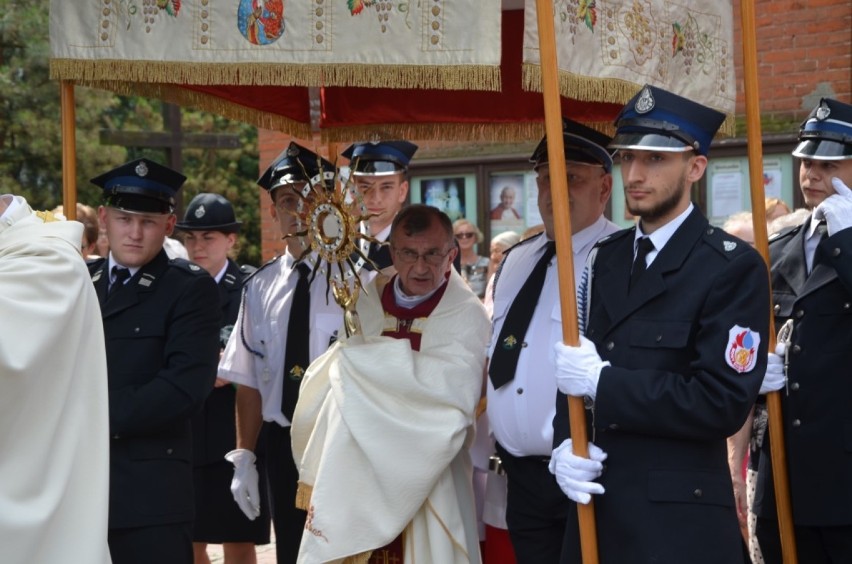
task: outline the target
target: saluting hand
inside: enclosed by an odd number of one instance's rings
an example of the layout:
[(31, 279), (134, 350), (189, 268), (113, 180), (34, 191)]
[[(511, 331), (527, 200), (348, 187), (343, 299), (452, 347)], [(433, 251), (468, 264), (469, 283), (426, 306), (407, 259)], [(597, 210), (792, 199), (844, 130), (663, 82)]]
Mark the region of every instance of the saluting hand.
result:
[(825, 219), (828, 235), (831, 236), (847, 228), (852, 227), (852, 190), (839, 178), (833, 177), (831, 181), (836, 193), (831, 195), (818, 205), (814, 212), (814, 219), (818, 220)]

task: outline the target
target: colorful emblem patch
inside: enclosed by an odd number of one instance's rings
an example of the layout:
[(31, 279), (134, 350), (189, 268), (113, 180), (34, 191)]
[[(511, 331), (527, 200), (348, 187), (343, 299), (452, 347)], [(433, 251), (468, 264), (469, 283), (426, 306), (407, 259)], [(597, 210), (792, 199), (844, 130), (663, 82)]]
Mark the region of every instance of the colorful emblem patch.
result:
[(301, 380), (305, 373), (305, 371), (300, 365), (296, 365), (289, 371), (289, 377), (293, 380), (297, 380), (295, 381)]
[(503, 341), (502, 345), (503, 349), (508, 350), (513, 350), (517, 345), (517, 340), (514, 335), (508, 335)]
[(725, 358), (728, 365), (739, 373), (743, 373), (751, 371), (754, 367), (756, 363), (756, 355), (760, 342), (760, 334), (751, 330), (736, 325), (729, 330), (729, 339), (726, 347)]

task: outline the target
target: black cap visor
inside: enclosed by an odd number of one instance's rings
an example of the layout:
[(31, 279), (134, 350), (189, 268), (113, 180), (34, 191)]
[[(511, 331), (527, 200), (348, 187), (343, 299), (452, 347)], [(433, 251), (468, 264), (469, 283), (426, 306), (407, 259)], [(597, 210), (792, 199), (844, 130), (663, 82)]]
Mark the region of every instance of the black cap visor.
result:
[(608, 147), (612, 149), (653, 150), (664, 152), (684, 152), (693, 150), (692, 146), (677, 138), (657, 133), (637, 132), (617, 133)]
[(817, 160), (843, 160), (852, 159), (852, 144), (822, 139), (806, 139), (801, 142), (792, 153), (793, 156), (803, 158)]

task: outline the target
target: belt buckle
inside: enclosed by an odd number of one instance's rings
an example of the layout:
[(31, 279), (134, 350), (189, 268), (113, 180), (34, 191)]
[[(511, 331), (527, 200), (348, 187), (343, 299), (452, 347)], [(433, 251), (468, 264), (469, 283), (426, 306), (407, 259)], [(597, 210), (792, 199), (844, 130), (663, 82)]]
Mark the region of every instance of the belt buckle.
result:
[(489, 457), (488, 470), (495, 473), (499, 476), (505, 476), (506, 472), (502, 464), (500, 457), (495, 454)]

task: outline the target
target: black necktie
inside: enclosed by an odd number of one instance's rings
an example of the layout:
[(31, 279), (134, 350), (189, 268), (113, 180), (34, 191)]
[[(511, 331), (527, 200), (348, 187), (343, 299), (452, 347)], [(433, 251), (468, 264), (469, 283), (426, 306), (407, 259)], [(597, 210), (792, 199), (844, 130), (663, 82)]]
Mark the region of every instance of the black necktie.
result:
[(116, 266), (112, 266), (112, 275), (113, 281), (112, 281), (108, 291), (108, 299), (112, 297), (115, 293), (124, 287), (126, 281), (130, 276), (129, 269)]
[(641, 237), (638, 241), (638, 246), (637, 255), (634, 261), (630, 279), (630, 288), (633, 288), (641, 276), (647, 269), (647, 255), (655, 248), (649, 237)]
[(828, 236), (827, 231), (827, 225), (825, 220), (819, 220), (815, 229), (815, 233), (818, 237), (817, 242), (817, 246), (814, 250), (814, 254), (811, 269), (809, 275), (818, 264), (824, 260), (819, 244)]
[(533, 269), (511, 305), (503, 325), (489, 365), (489, 376), (496, 391), (514, 378), (518, 360), (526, 333), (543, 287), (548, 265), (555, 253), (555, 243), (550, 241), (546, 244), (544, 254)]
[(291, 421), (294, 412), (303, 375), (309, 364), (309, 323), (310, 308), (309, 279), (310, 269), (305, 263), (299, 263), (295, 267), (299, 277), (292, 298), (286, 343), (281, 408), (283, 414)]

